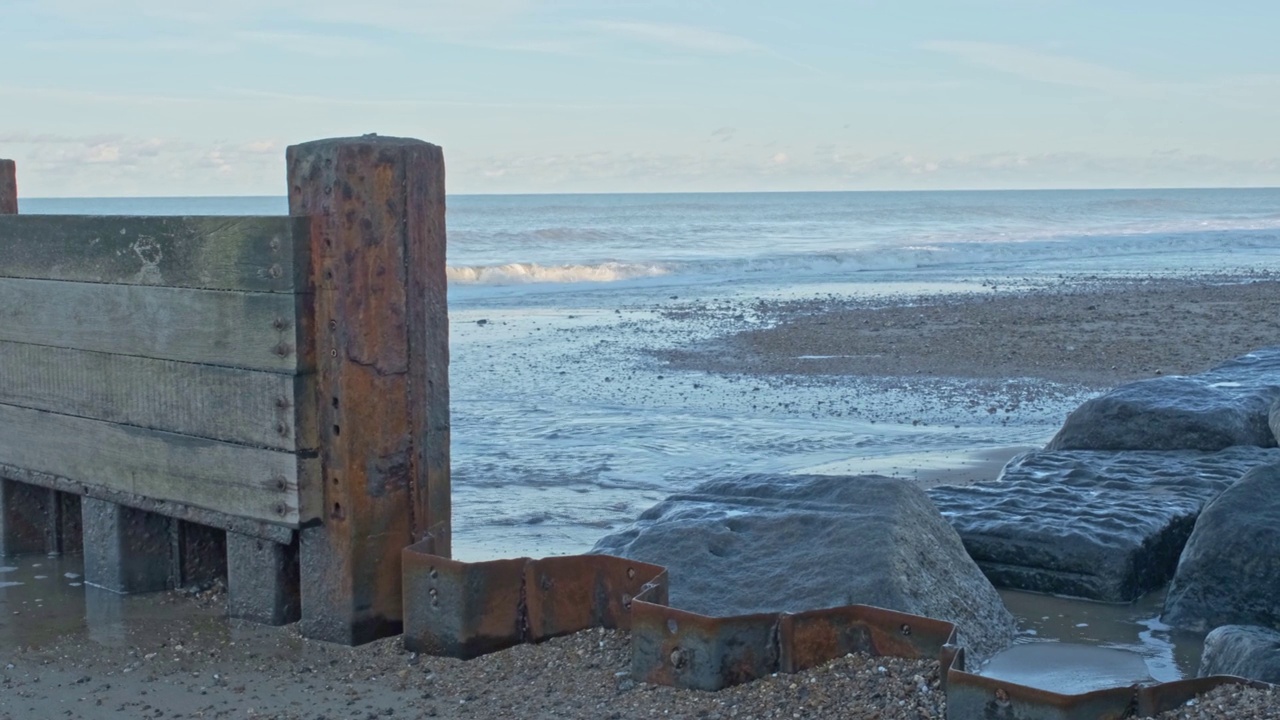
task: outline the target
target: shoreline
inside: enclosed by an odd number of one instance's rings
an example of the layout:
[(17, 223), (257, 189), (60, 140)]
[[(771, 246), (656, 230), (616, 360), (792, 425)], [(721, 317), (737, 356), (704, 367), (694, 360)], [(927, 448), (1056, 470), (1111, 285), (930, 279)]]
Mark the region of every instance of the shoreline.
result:
[(908, 297), (875, 300), (834, 298), (792, 301), (759, 301), (753, 308), (768, 320), (765, 327), (733, 331), (714, 339), (656, 353), (669, 368), (730, 375), (803, 377), (810, 380), (854, 376), (877, 378), (925, 377), (1025, 383), (1039, 380), (1097, 390), (1149, 377), (1195, 373), (1258, 348), (1280, 343), (1280, 318), (1274, 311), (1274, 298), (1280, 295), (1280, 280), (1204, 277), (1068, 282), (1053, 287), (1006, 291), (993, 284), (991, 293)]

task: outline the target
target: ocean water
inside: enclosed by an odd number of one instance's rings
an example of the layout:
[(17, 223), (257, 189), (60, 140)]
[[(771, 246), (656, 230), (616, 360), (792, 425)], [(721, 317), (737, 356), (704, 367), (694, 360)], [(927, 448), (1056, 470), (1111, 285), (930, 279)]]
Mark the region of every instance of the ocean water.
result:
[[(451, 196), (448, 203), (455, 554), (463, 560), (580, 552), (666, 495), (713, 476), (750, 472), (871, 471), (907, 476), (969, 465), (1002, 449), (1041, 445), (1084, 394), (1070, 387), (1012, 412), (993, 413), (937, 398), (964, 396), (964, 382), (877, 383), (851, 378), (815, 382), (676, 372), (663, 367), (660, 351), (766, 321), (755, 309), (757, 301), (965, 291), (990, 292), (990, 283), (1050, 283), (1065, 275), (1170, 275), (1273, 267), (1280, 258), (1280, 189), (1214, 190)], [(144, 214), (284, 214), (283, 197), (23, 199), (23, 213)]]

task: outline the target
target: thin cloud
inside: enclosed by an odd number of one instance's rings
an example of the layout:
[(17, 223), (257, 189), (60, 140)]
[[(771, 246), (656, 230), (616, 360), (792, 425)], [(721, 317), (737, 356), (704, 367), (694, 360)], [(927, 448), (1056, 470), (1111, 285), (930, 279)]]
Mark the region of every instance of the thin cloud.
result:
[(994, 43), (966, 41), (934, 41), (921, 44), (922, 49), (950, 55), (968, 64), (1014, 75), (1042, 83), (1089, 89), (1118, 94), (1132, 93), (1148, 86), (1139, 78), (1131, 73), (1067, 56), (1045, 53), (1017, 46)]
[(233, 37), (242, 42), (270, 47), (282, 51), (317, 57), (335, 58), (368, 57), (388, 54), (387, 47), (366, 40), (344, 36), (328, 34), (253, 30), (236, 32)]
[(744, 37), (686, 25), (652, 23), (636, 21), (608, 21), (598, 20), (585, 23), (589, 27), (609, 33), (648, 43), (684, 50), (710, 54), (727, 55), (768, 51), (763, 45)]

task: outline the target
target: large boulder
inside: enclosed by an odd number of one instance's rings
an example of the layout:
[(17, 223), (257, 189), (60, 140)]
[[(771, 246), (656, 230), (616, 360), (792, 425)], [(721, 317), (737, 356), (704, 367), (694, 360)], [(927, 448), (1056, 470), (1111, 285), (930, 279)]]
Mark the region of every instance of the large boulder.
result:
[(1278, 444), (1269, 422), (1270, 409), (1280, 397), (1280, 347), (1269, 347), (1240, 357), (1198, 375), (1158, 377), (1126, 384), (1084, 403), (1069, 415), (1064, 425), (1047, 446), (1046, 450), (1172, 450), (1183, 449), (1216, 450), (1235, 445), (1274, 447)]
[(1270, 464), (1252, 470), (1208, 505), (1198, 519), (1182, 554), (1165, 600), (1163, 620), (1170, 625), (1200, 631), (1228, 624), (1254, 625), (1280, 628), (1280, 464)]
[(981, 660), (1006, 647), (1013, 638), (1016, 623), (991, 585), (966, 553), (960, 539), (920, 488), (905, 481), (877, 476), (822, 476), (752, 475), (741, 479), (710, 481), (669, 498), (643, 513), (633, 526), (600, 540), (592, 551), (663, 565), (669, 569), (671, 606), (710, 616), (805, 610), (853, 604), (866, 604), (955, 622), (970, 653)]
[(1256, 466), (1280, 461), (1280, 450), (1237, 446), (1218, 452), (1182, 451), (1145, 451), (1111, 452), (1092, 451), (1030, 452), (1010, 460), (996, 482), (954, 487), (944, 486), (928, 490), (936, 505), (957, 530), (970, 554), (996, 587), (1125, 603), (1168, 583), (1198, 515), (1210, 501)]
[(1272, 629), (1253, 626), (1228, 625), (1216, 628), (1206, 637), (1198, 676), (1229, 675), (1276, 684), (1280, 684), (1280, 633)]

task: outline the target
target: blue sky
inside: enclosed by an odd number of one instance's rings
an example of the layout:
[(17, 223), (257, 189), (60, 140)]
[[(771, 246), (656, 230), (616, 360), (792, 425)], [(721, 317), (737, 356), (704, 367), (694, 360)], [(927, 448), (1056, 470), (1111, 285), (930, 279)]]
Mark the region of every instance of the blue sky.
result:
[(23, 196), (284, 194), (284, 146), (316, 138), (372, 132), (421, 138), (444, 146), (451, 192), (537, 192), (1206, 186), (1280, 186), (1280, 3), (1120, 0), (851, 0), (839, 1), (559, 0), (217, 0), (1, 0), (0, 156), (17, 159)]

